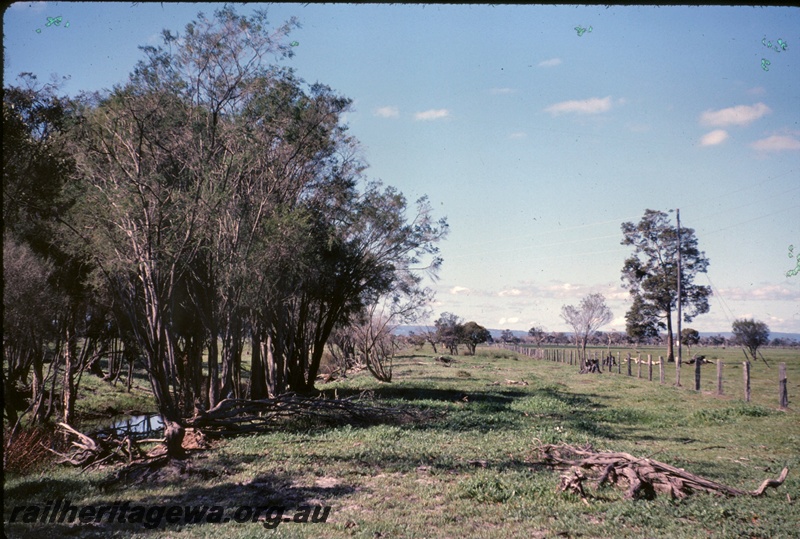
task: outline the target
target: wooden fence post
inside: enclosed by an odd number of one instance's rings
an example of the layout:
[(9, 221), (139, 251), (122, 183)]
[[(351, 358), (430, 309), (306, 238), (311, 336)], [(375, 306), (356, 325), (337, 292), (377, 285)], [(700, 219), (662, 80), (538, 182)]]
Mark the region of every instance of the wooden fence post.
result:
[(750, 362), (746, 360), (743, 364), (744, 387), (745, 393), (745, 398), (746, 402), (750, 402), (751, 397), (750, 378)]
[(659, 372), (660, 384), (664, 384), (665, 382), (664, 361), (663, 356), (659, 356)]
[(788, 406), (788, 386), (786, 370), (786, 363), (779, 363), (779, 400), (781, 409), (786, 409)]
[(723, 380), (722, 378), (723, 364), (722, 360), (717, 360), (717, 394), (722, 396), (723, 392)]
[(680, 376), (681, 362), (676, 359), (678, 358), (675, 358), (676, 372), (676, 384), (675, 382), (676, 387), (681, 387), (680, 378)]
[(641, 359), (641, 354), (638, 354), (636, 359), (637, 365), (637, 378), (641, 379), (642, 370)]
[(700, 392), (701, 386), (701, 371), (702, 361), (695, 356), (695, 390)]
[(621, 354), (618, 350), (617, 354), (617, 358), (618, 374), (621, 374)]
[(652, 381), (653, 377), (653, 371), (652, 358), (651, 354), (648, 354), (648, 375), (649, 381), (653, 382)]
[(628, 376), (632, 376), (631, 361), (631, 356), (629, 352), (627, 355), (627, 372)]

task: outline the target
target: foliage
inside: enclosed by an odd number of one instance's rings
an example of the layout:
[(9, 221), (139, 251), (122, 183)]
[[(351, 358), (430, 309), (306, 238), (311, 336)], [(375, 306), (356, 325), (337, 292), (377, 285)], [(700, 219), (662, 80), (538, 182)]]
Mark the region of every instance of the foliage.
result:
[(464, 328), (463, 319), (452, 313), (444, 312), (440, 316), (435, 322), (436, 333), (438, 342), (443, 343), (453, 355), (458, 355), (458, 347), (464, 340), (464, 336), (463, 332)]
[(684, 321), (690, 322), (698, 315), (708, 312), (711, 288), (694, 284), (695, 276), (707, 271), (709, 262), (704, 253), (698, 249), (697, 240), (693, 229), (681, 227), (680, 232), (669, 222), (667, 213), (648, 209), (639, 223), (626, 222), (622, 224), (623, 240), (622, 245), (634, 246), (634, 253), (625, 261), (622, 271), (623, 286), (629, 290), (634, 302), (626, 318), (629, 335), (636, 339), (641, 339), (650, 335), (659, 328), (667, 328), (668, 359), (673, 362), (673, 345), (672, 312), (676, 309), (678, 294), (678, 266), (680, 254), (681, 274), (681, 302)]
[(767, 325), (763, 322), (752, 319), (742, 319), (733, 321), (732, 328), (732, 332), (735, 343), (748, 349), (753, 360), (757, 360), (757, 355), (758, 348), (768, 344), (770, 331)]
[(691, 347), (699, 344), (700, 340), (700, 335), (698, 331), (692, 328), (683, 328), (681, 331), (681, 344), (686, 346), (691, 354)]
[(547, 337), (547, 333), (544, 327), (538, 326), (534, 326), (529, 329), (528, 334), (536, 345), (538, 348), (545, 341)]
[(463, 336), (464, 342), (467, 346), (471, 355), (474, 355), (478, 344), (492, 341), (492, 337), (489, 330), (473, 321), (469, 321), (463, 325), (461, 332)]

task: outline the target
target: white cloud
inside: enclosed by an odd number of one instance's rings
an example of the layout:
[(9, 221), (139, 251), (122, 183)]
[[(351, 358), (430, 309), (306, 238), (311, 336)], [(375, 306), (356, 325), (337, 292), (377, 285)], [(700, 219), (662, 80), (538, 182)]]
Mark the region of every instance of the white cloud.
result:
[(753, 148), (760, 151), (771, 151), (794, 150), (800, 150), (800, 140), (789, 136), (775, 135), (754, 142), (750, 145)]
[(492, 88), (491, 90), (490, 88), (490, 93), (496, 95), (509, 94), (514, 93), (517, 91), (515, 89), (511, 88)]
[(518, 296), (522, 295), (522, 291), (518, 289), (514, 288), (515, 289), (509, 289), (500, 291), (498, 294), (499, 297), (509, 297)]
[(727, 300), (742, 301), (754, 300), (757, 301), (783, 301), (800, 302), (800, 289), (782, 285), (765, 285), (755, 288), (739, 288), (721, 289), (719, 294)]
[(498, 320), (498, 324), (502, 326), (509, 324), (514, 324), (518, 323), (520, 319), (517, 317), (513, 317), (507, 318), (503, 317)]
[(724, 130), (719, 129), (710, 132), (703, 136), (700, 141), (700, 146), (711, 146), (720, 144), (725, 141), (728, 137), (728, 133)]
[(552, 67), (560, 65), (563, 61), (559, 58), (553, 58), (540, 62), (537, 67)]
[(449, 109), (433, 109), (425, 111), (414, 113), (415, 120), (419, 120), (426, 121), (439, 119), (449, 117)]
[(544, 109), (545, 112), (548, 112), (555, 116), (559, 114), (571, 112), (585, 114), (595, 114), (608, 111), (611, 107), (611, 95), (604, 98), (591, 98), (584, 100), (573, 100), (560, 102), (552, 105)]
[(397, 107), (391, 106), (386, 106), (375, 109), (374, 114), (376, 116), (384, 118), (395, 118), (399, 116), (399, 111)]
[(771, 112), (771, 108), (760, 102), (752, 106), (742, 105), (721, 109), (716, 111), (708, 110), (702, 113), (700, 119), (701, 124), (711, 126), (747, 125)]
[(471, 289), (461, 286), (455, 286), (450, 289), (450, 294), (455, 295), (469, 293)]

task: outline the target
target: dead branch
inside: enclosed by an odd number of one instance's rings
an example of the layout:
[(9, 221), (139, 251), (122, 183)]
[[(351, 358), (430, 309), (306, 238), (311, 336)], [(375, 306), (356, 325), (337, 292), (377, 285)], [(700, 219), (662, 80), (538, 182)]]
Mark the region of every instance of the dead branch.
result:
[(366, 405), (352, 398), (342, 399), (329, 399), (321, 397), (305, 397), (290, 393), (273, 398), (256, 400), (226, 399), (208, 411), (199, 410), (195, 416), (186, 422), (187, 426), (201, 430), (207, 434), (222, 435), (231, 435), (265, 431), (280, 425), (284, 420), (307, 419), (326, 425), (352, 424), (357, 425), (372, 425), (378, 423), (402, 423), (416, 419), (416, 414), (407, 409)]
[(588, 446), (581, 448), (563, 444), (556, 445), (548, 444), (539, 446), (537, 450), (543, 463), (559, 468), (571, 470), (568, 474), (562, 475), (559, 490), (563, 491), (568, 490), (574, 492), (583, 498), (587, 497), (582, 484), (587, 478), (580, 470), (584, 469), (601, 471), (596, 483), (597, 488), (608, 482), (618, 485), (623, 481), (627, 484), (626, 499), (653, 499), (659, 492), (668, 494), (673, 498), (683, 498), (694, 492), (704, 492), (722, 494), (729, 496), (761, 496), (770, 487), (776, 488), (783, 484), (788, 474), (788, 468), (784, 468), (777, 479), (766, 479), (756, 490), (748, 491), (730, 487), (701, 477), (665, 463), (647, 458), (638, 458), (623, 452), (599, 452)]
[(121, 439), (111, 436), (103, 439), (91, 437), (78, 431), (64, 422), (58, 423), (58, 427), (73, 439), (71, 445), (72, 452), (68, 454), (60, 453), (48, 448), (52, 452), (61, 457), (60, 463), (68, 463), (85, 469), (111, 463), (122, 462), (130, 463), (136, 458), (143, 456), (143, 452), (137, 444), (127, 436)]

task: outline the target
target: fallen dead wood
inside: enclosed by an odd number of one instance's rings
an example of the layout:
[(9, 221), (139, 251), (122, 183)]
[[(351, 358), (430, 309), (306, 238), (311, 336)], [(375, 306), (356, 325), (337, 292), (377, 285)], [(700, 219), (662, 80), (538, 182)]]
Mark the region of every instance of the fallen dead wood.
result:
[(704, 492), (722, 494), (729, 496), (761, 496), (769, 487), (776, 488), (783, 484), (788, 474), (788, 468), (784, 468), (778, 478), (764, 480), (756, 490), (748, 491), (731, 487), (709, 480), (668, 464), (647, 458), (638, 458), (623, 452), (599, 452), (588, 446), (580, 448), (564, 444), (539, 445), (537, 449), (542, 463), (569, 470), (561, 478), (559, 490), (575, 492), (585, 500), (587, 496), (583, 484), (588, 478), (583, 469), (600, 473), (594, 485), (598, 488), (607, 482), (617, 485), (627, 484), (626, 499), (652, 499), (659, 493), (669, 494), (673, 498), (683, 498), (694, 492)]
[(48, 448), (52, 452), (61, 457), (60, 463), (67, 463), (85, 468), (89, 468), (102, 465), (123, 462), (129, 463), (138, 458), (143, 457), (144, 453), (138, 445), (129, 437), (118, 438), (114, 436), (106, 438), (94, 438), (82, 433), (65, 423), (58, 423), (58, 427), (72, 439), (71, 446), (71, 454), (61, 453)]
[(365, 404), (352, 398), (340, 399), (329, 399), (322, 397), (307, 397), (294, 394), (286, 394), (273, 398), (256, 400), (226, 399), (208, 411), (198, 410), (194, 417), (186, 421), (186, 426), (201, 430), (207, 434), (220, 435), (233, 435), (245, 433), (262, 432), (279, 425), (285, 420), (308, 419), (317, 424), (330, 425), (350, 424), (355, 425), (371, 425), (379, 423), (403, 423), (415, 420), (419, 414), (403, 408), (384, 407)]

